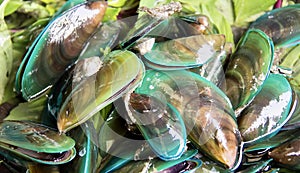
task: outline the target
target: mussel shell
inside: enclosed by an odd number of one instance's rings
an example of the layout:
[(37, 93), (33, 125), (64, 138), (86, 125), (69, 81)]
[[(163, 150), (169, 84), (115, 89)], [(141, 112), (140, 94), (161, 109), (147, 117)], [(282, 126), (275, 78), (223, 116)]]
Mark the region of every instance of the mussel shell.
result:
[(3, 121), (0, 126), (1, 136), (0, 143), (0, 147), (4, 155), (15, 155), (16, 157), (20, 157), (24, 159), (46, 164), (60, 164), (65, 163), (73, 159), (76, 152), (74, 148), (75, 144), (74, 140), (70, 138), (63, 134), (60, 134), (42, 125), (37, 124), (29, 122), (13, 121)]
[(248, 152), (264, 150), (268, 149), (268, 150), (276, 147), (290, 140), (295, 138), (300, 135), (300, 131), (298, 129), (294, 129), (292, 130), (283, 130), (276, 134), (275, 136), (271, 137), (270, 138), (259, 142), (253, 145), (246, 147), (245, 148), (244, 152)]
[(154, 17), (146, 13), (144, 14), (138, 18), (133, 28), (132, 28), (124, 39), (125, 40), (121, 41), (120, 46), (122, 49), (128, 49), (132, 47), (137, 41), (144, 37), (155, 28), (163, 22), (163, 19)]
[(269, 160), (265, 160), (261, 161), (247, 167), (247, 168), (237, 171), (240, 173), (249, 173), (258, 172), (262, 172), (268, 165), (272, 160), (273, 159), (267, 159)]
[(194, 172), (199, 168), (202, 166), (202, 161), (198, 159), (191, 159), (184, 161), (180, 163), (162, 171), (161, 172), (161, 173), (176, 172), (183, 172), (190, 173)]
[(300, 136), (296, 137), (296, 138), (284, 143), (276, 148), (269, 152), (269, 156), (274, 159), (274, 161), (287, 168), (295, 170), (300, 170), (300, 153), (299, 155), (300, 147)]
[(55, 153), (66, 151), (71, 149), (75, 144), (74, 140), (70, 138), (65, 135), (61, 135), (55, 131), (52, 130), (45, 126), (38, 124), (29, 122), (13, 121), (3, 121), (0, 125), (1, 137), (0, 142), (8, 144), (14, 146), (38, 152)]
[(135, 118), (131, 120), (136, 123), (137, 126), (143, 135), (145, 139), (150, 145), (159, 158), (166, 161), (178, 159), (183, 153), (185, 149), (186, 145), (186, 138), (187, 136), (185, 126), (181, 116), (175, 108), (170, 105), (166, 105), (156, 98), (148, 95), (142, 94), (132, 93), (128, 104), (130, 112), (133, 118)]
[(175, 39), (154, 44), (153, 49), (144, 55), (146, 61), (152, 68), (169, 70), (176, 69), (184, 69), (202, 65), (212, 59), (216, 55), (218, 51), (221, 51), (224, 47), (225, 43), (225, 39), (224, 35), (197, 35)]
[(98, 172), (109, 172), (113, 170), (121, 168), (129, 162), (135, 160), (135, 161), (142, 160), (148, 160), (149, 158), (153, 158), (157, 157), (153, 152), (151, 148), (147, 142), (142, 138), (137, 137), (137, 135), (133, 134), (127, 123), (123, 118), (125, 117), (120, 116), (121, 112), (118, 112), (115, 108), (104, 123), (99, 132), (99, 147), (102, 151), (103, 160), (102, 160), (100, 168), (99, 167)]
[(140, 40), (145, 37), (157, 38), (158, 40), (173, 39), (195, 35), (198, 35), (199, 33), (192, 25), (185, 21), (177, 17), (171, 16), (167, 18), (154, 17), (146, 13), (140, 16), (136, 21), (135, 25), (134, 26), (129, 32), (125, 38), (121, 41), (120, 46), (123, 49), (128, 49), (130, 48), (136, 43)]
[(233, 168), (239, 159), (239, 152), (240, 138), (234, 113), (229, 100), (221, 90), (212, 83), (194, 73), (186, 71), (160, 71), (148, 70), (140, 87), (136, 89), (136, 93), (142, 93), (154, 96), (166, 103), (169, 103), (175, 107), (180, 113), (184, 120), (187, 129), (188, 137), (197, 147), (210, 157), (222, 163), (228, 167)]
[[(210, 97), (216, 100), (222, 104), (226, 110), (230, 110), (232, 107), (229, 99), (219, 88), (209, 81), (196, 74), (195, 73), (183, 70), (165, 71), (147, 70), (144, 79), (141, 84), (136, 90), (136, 92), (142, 94), (147, 94), (156, 97), (165, 103), (169, 103), (177, 109), (182, 116), (186, 110), (186, 104), (192, 99), (196, 99), (194, 102), (201, 103), (201, 98), (197, 99), (196, 98), (197, 95), (203, 95), (206, 97)], [(193, 111), (197, 111), (198, 105), (195, 110)], [(233, 114), (235, 112), (230, 112)]]
[(277, 74), (270, 74), (263, 85), (262, 89), (257, 95), (251, 103), (243, 110), (238, 118), (238, 125), (243, 139), (245, 143), (254, 143), (268, 138), (275, 135), (283, 125), (287, 122), (291, 115), (289, 114), (292, 102), (292, 97), (293, 93), (288, 81), (284, 76)]
[(290, 119), (286, 122), (282, 128), (282, 130), (289, 130), (298, 129), (300, 126), (300, 93), (298, 88), (292, 86), (293, 92), (293, 103), (292, 101), (293, 108), (292, 106), (290, 113), (291, 115)]
[[(24, 99), (29, 100), (37, 97), (44, 93), (49, 87), (55, 83), (67, 68), (71, 64), (76, 60), (88, 38), (92, 35), (94, 31), (100, 24), (105, 13), (107, 4), (101, 1), (97, 1), (93, 2), (87, 2), (77, 5), (74, 7), (63, 13), (49, 24), (44, 30), (31, 47), (25, 56), (23, 61), (19, 68), (16, 78), (16, 90), (22, 93)], [(65, 27), (67, 25), (70, 27)]]
[(167, 19), (163, 20), (161, 24), (156, 27), (150, 32), (146, 35), (149, 37), (154, 37), (158, 41), (170, 40), (175, 39), (187, 37), (195, 35), (199, 35), (199, 31), (191, 24), (190, 23), (179, 16), (169, 16)]
[(224, 81), (225, 75), (224, 65), (223, 65), (226, 59), (227, 55), (226, 51), (222, 50), (222, 51), (216, 53), (216, 56), (214, 57), (208, 62), (199, 67), (194, 68), (190, 69), (189, 70), (195, 73), (200, 75), (200, 76), (205, 78), (219, 87), (222, 83)]
[[(138, 161), (132, 161), (120, 168), (114, 171), (117, 172), (140, 172), (144, 171), (149, 172), (177, 172), (184, 171), (185, 169), (185, 167), (179, 164), (185, 163), (183, 162), (188, 161), (197, 154), (197, 150), (187, 150), (181, 157), (175, 160), (169, 161), (166, 162), (166, 161), (161, 160), (158, 158), (146, 160)], [(196, 166), (197, 166), (201, 165), (201, 161), (197, 160), (197, 162)], [(176, 165), (182, 168), (184, 169), (179, 170), (177, 169)]]
[[(190, 125), (194, 122), (193, 128), (191, 130), (188, 135), (188, 139), (207, 156), (220, 163), (222, 163), (226, 167), (230, 169), (234, 169), (239, 163), (240, 156), (241, 152), (241, 139), (239, 131), (237, 126), (236, 119), (232, 118), (233, 114), (232, 115), (232, 110), (226, 110), (222, 104), (211, 98), (202, 98), (197, 112), (189, 112), (184, 114), (185, 119), (189, 118), (190, 123), (185, 123)], [(193, 99), (189, 102), (185, 108), (197, 106), (193, 103)]]
[(179, 16), (181, 19), (191, 24), (199, 33), (209, 35), (207, 34), (217, 33), (213, 27), (213, 25), (209, 18), (205, 15), (201, 14), (190, 14), (192, 15), (187, 15)]
[(270, 38), (263, 32), (259, 30), (255, 29), (249, 29), (244, 35), (238, 44), (237, 49), (232, 55), (229, 60), (228, 66), (226, 67), (225, 74), (225, 87), (222, 88), (231, 101), (232, 105), (235, 110), (241, 108), (249, 103), (257, 94), (261, 89), (263, 83), (268, 76), (273, 59), (274, 46)]
[(84, 133), (80, 126), (79, 127), (72, 129), (69, 133), (70, 137), (72, 137), (76, 142), (75, 148), (77, 152), (76, 157), (71, 161), (67, 163), (60, 166), (60, 171), (67, 173), (72, 173), (76, 172), (85, 173), (92, 173), (96, 172), (96, 170), (100, 165), (102, 157), (101, 158), (99, 150), (97, 147), (92, 141), (91, 138), (91, 133), (87, 132)]
[(267, 13), (260, 17), (254, 22), (251, 24), (250, 28), (254, 28), (259, 29), (266, 33), (273, 41), (275, 46), (278, 47), (287, 47), (289, 46), (298, 44), (300, 41), (300, 20), (299, 22), (300, 14), (300, 4), (294, 4), (296, 5), (291, 5), (273, 10)]
[[(83, 59), (87, 62), (75, 68), (67, 82), (63, 80), (56, 85), (60, 88), (54, 88), (54, 92), (49, 96), (58, 99), (55, 101), (62, 103), (54, 106), (58, 106), (57, 118), (57, 125), (60, 132), (65, 132), (87, 120), (100, 110), (120, 97), (127, 91), (137, 86), (143, 76), (144, 70), (144, 66), (137, 56), (131, 52), (127, 51), (113, 51), (105, 59), (96, 65), (95, 63), (88, 63), (89, 59)], [(61, 83), (68, 83), (61, 89)], [(50, 104), (49, 110), (57, 108), (52, 108)], [(91, 57), (96, 59), (99, 57)]]
[(129, 29), (129, 24), (128, 20), (133, 19), (135, 19), (133, 17), (129, 17), (129, 19), (120, 20), (109, 22), (103, 23), (103, 24), (91, 37), (86, 43), (86, 44), (79, 56), (78, 59), (82, 59), (87, 58), (94, 56), (98, 56), (101, 57), (104, 55), (103, 51), (108, 48), (112, 49), (116, 47), (118, 43), (118, 41), (123, 39), (124, 35), (124, 33), (127, 33)]

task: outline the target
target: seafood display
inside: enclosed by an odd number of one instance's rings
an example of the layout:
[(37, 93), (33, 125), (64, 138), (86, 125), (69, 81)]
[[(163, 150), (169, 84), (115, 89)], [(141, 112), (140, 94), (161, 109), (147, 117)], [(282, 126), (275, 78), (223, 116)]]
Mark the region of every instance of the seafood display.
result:
[[(300, 171), (300, 114), (300, 88), (298, 83), (300, 30), (300, 4), (291, 4), (281, 7), (280, 2), (272, 3), (275, 7), (248, 24), (235, 46), (221, 30), (205, 15), (185, 12), (186, 5), (180, 1), (172, 2), (150, 8), (143, 6), (137, 7), (138, 1), (132, 1), (137, 16), (131, 15), (132, 11), (125, 3), (117, 5), (109, 1), (91, 1), (77, 0), (72, 4), (70, 0), (54, 16), (28, 49), (19, 67), (15, 77), (15, 89), (24, 104), (31, 104), (40, 99), (45, 101), (35, 102), (35, 106), (41, 109), (34, 119), (26, 118), (26, 114), (18, 120), (16, 115), (9, 119), (9, 110), (5, 110), (5, 116), (0, 111), (0, 158), (3, 164), (0, 170), (9, 169), (12, 173), (12, 167), (32, 173), (47, 170), (51, 172), (80, 172), (84, 173), (105, 172), (290, 172)], [(35, 109), (31, 105), (27, 109)], [(111, 13), (116, 13), (115, 19)]]

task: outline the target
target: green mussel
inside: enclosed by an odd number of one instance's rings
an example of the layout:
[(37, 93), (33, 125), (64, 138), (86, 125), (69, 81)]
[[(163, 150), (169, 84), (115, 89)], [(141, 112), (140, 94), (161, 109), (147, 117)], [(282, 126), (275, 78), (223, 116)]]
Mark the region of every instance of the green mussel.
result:
[(224, 48), (225, 43), (225, 39), (224, 35), (219, 35), (197, 35), (175, 39), (157, 43), (153, 46), (151, 51), (148, 52), (144, 55), (147, 65), (155, 69), (162, 69), (166, 70), (179, 69), (183, 69), (190, 68), (203, 65), (216, 56), (216, 54)]
[(291, 5), (284, 7), (275, 9), (269, 12), (268, 12), (260, 17), (254, 22), (251, 24), (250, 28), (254, 28), (259, 29), (266, 33), (273, 41), (275, 46), (278, 47), (286, 47), (298, 44), (300, 43), (300, 20), (299, 22), (300, 14), (300, 4), (294, 4), (296, 5)]
[(165, 106), (159, 99), (143, 94), (132, 93), (128, 104), (129, 110), (132, 118), (131, 119), (136, 125), (139, 129), (143, 135), (145, 139), (150, 145), (155, 153), (163, 160), (174, 160), (179, 158), (183, 153), (185, 149), (186, 145), (186, 136), (187, 138), (186, 129), (183, 120), (181, 116), (177, 110), (169, 104)]
[(140, 87), (136, 88), (136, 92), (150, 95), (159, 99), (165, 104), (170, 104), (176, 108), (183, 118), (187, 131), (188, 137), (193, 143), (199, 149), (204, 153), (218, 162), (231, 169), (238, 163), (239, 157), (240, 136), (237, 125), (234, 112), (229, 100), (223, 92), (211, 82), (194, 73), (182, 70), (178, 71), (162, 71), (148, 70)]
[(53, 92), (49, 97), (49, 111), (52, 112), (57, 119), (57, 125), (60, 132), (65, 132), (81, 124), (90, 118), (100, 110), (120, 97), (125, 93), (138, 85), (142, 78), (144, 73), (144, 68), (143, 64), (134, 53), (127, 51), (115, 51), (110, 53), (102, 60), (98, 57), (86, 58), (78, 62), (68, 75), (69, 77), (67, 82), (64, 78), (54, 86)]
[(17, 73), (15, 87), (18, 92), (21, 92), (24, 99), (29, 100), (33, 99), (41, 95), (55, 83), (67, 68), (71, 64), (75, 62), (82, 49), (88, 39), (99, 25), (100, 25), (106, 10), (107, 4), (103, 1), (94, 1), (92, 2), (87, 2), (79, 4), (61, 14), (52, 21), (41, 33), (29, 49), (22, 62)]
[(73, 159), (76, 155), (75, 144), (74, 140), (47, 127), (42, 125), (30, 122), (18, 121), (3, 121), (0, 125), (1, 137), (0, 142), (0, 146), (1, 154), (9, 159), (20, 158), (24, 160), (46, 164), (53, 165), (66, 163)]
[(200, 160), (193, 159), (191, 158), (197, 154), (197, 150), (187, 150), (181, 157), (175, 160), (169, 161), (167, 162), (159, 159), (159, 158), (143, 160), (136, 161), (132, 161), (128, 163), (122, 167), (113, 171), (114, 172), (143, 172), (172, 172), (183, 172), (196, 169), (196, 168), (201, 166), (201, 164), (202, 164)]
[(255, 29), (249, 29), (244, 35), (238, 44), (236, 51), (232, 55), (229, 60), (228, 64), (225, 71), (225, 83), (222, 88), (231, 101), (234, 109), (242, 108), (251, 102), (256, 95), (261, 90), (262, 86), (270, 71), (270, 68), (273, 62), (274, 47), (272, 42), (270, 38), (263, 32), (259, 30)]
[(292, 90), (287, 80), (284, 76), (277, 74), (273, 74), (271, 73), (263, 85), (261, 90), (250, 104), (243, 110), (238, 118), (238, 124), (244, 143), (254, 143), (258, 141), (263, 140), (270, 137), (275, 135), (280, 129), (289, 119), (291, 117), (290, 110), (292, 102), (293, 96)]

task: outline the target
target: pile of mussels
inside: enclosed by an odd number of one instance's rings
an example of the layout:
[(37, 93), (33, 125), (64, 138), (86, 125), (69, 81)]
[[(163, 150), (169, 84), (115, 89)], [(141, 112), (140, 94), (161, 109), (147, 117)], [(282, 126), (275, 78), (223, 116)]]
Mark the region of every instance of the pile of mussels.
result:
[[(11, 172), (27, 169), (31, 172), (191, 172), (296, 172), (300, 170), (300, 87), (296, 84), (297, 69), (284, 65), (288, 61), (295, 65), (299, 59), (300, 25), (300, 4), (291, 5), (273, 10), (263, 15), (253, 22), (241, 38), (233, 52), (231, 47), (225, 42), (225, 35), (214, 33), (209, 19), (202, 15), (180, 15), (181, 4), (175, 2), (154, 8), (139, 8), (140, 15), (107, 22), (102, 21), (107, 8), (107, 3), (103, 1), (92, 1), (81, 3), (56, 16), (41, 33), (29, 49), (17, 73), (15, 87), (25, 100), (31, 101), (47, 94), (47, 99), (40, 123), (28, 121), (5, 120), (0, 123), (0, 148), (4, 163)], [(297, 56), (279, 56), (282, 50), (294, 51)]]

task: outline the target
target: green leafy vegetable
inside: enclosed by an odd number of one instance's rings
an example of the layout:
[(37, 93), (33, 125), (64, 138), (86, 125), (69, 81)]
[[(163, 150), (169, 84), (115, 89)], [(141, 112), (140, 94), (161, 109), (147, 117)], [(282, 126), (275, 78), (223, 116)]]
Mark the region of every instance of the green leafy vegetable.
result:
[[(0, 69), (0, 103), (7, 101), (13, 98), (17, 95), (14, 91), (14, 85), (15, 75), (19, 65), (27, 49), (36, 37), (40, 32), (48, 23), (54, 12), (56, 12), (59, 8), (66, 1), (54, 0), (36, 0), (32, 1), (14, 0), (7, 0), (2, 2), (1, 7), (1, 30), (0, 32), (1, 42), (4, 46), (1, 45), (0, 56), (5, 52), (5, 56), (1, 56), (0, 61), (1, 68)], [(8, 64), (5, 66), (4, 60)]]
[(300, 90), (300, 44), (289, 49), (289, 51), (281, 57), (281, 61), (280, 66), (287, 68), (288, 68), (292, 69), (293, 73), (292, 74), (292, 78), (290, 79), (290, 83), (295, 87)]
[(234, 24), (238, 26), (244, 26), (248, 24), (246, 23), (253, 21), (258, 17), (264, 13), (265, 11), (270, 10), (276, 1), (277, 0), (263, 0), (265, 1), (257, 0), (250, 0), (252, 1), (246, 0), (233, 0), (234, 4), (235, 19), (235, 23)]
[(45, 107), (45, 105), (47, 101), (47, 97), (45, 96), (31, 102), (27, 102), (21, 103), (13, 109), (11, 110), (9, 115), (4, 119), (7, 120), (17, 120), (21, 121), (24, 120), (28, 120), (38, 122), (40, 122), (43, 111)]
[(200, 7), (198, 10), (200, 13), (205, 15), (209, 17), (213, 24), (214, 23), (216, 25), (217, 29), (218, 30), (220, 34), (224, 34), (226, 37), (226, 41), (229, 42), (233, 43), (233, 36), (230, 24), (226, 19), (218, 10), (215, 6), (213, 6), (202, 4), (204, 5), (200, 5)]
[(5, 21), (4, 18), (5, 9), (9, 1), (7, 0), (5, 0), (1, 3), (0, 8), (0, 67), (1, 65), (0, 72), (0, 103), (2, 103), (4, 99), (4, 94), (6, 87), (7, 84), (9, 80), (9, 77), (11, 73), (13, 60), (12, 55), (12, 44), (9, 32)]
[(7, 16), (15, 12), (22, 4), (23, 3), (19, 0), (10, 0), (6, 6), (5, 8), (4, 15), (5, 16)]

